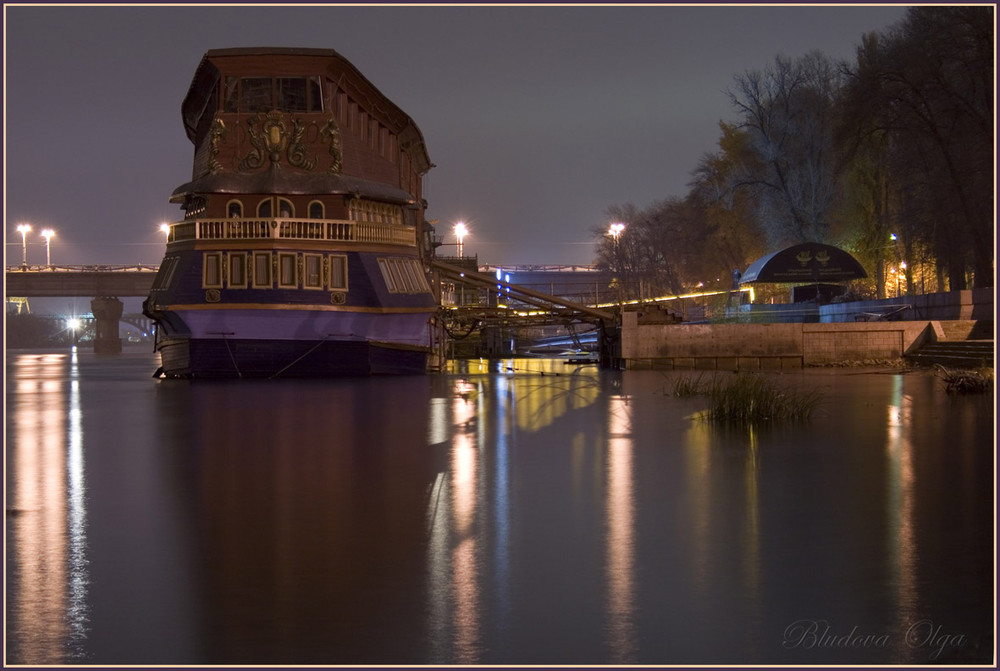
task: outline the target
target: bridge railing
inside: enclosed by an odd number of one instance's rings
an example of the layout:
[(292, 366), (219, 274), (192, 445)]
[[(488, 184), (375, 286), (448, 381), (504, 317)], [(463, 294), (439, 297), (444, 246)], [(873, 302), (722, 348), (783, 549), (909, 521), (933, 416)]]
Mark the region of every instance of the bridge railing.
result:
[(190, 240), (236, 240), (269, 239), (296, 240), (320, 240), (342, 242), (387, 244), (412, 246), (416, 244), (416, 231), (412, 227), (368, 221), (278, 218), (253, 219), (230, 218), (226, 219), (199, 219), (171, 224), (167, 242)]
[(159, 265), (137, 264), (93, 264), (89, 265), (19, 265), (6, 267), (6, 272), (50, 272), (54, 273), (107, 272), (146, 272), (155, 273), (158, 269)]

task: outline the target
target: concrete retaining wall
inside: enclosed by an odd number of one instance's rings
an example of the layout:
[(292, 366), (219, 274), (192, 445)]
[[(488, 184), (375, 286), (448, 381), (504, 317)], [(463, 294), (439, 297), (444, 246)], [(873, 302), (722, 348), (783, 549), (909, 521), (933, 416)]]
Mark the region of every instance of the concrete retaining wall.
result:
[(852, 361), (896, 359), (935, 337), (932, 325), (926, 321), (888, 322), (742, 324), (687, 324), (673, 325), (639, 324), (636, 312), (625, 312), (622, 333), (622, 354), (626, 367), (631, 369), (654, 368), (693, 368), (743, 370), (792, 368)]

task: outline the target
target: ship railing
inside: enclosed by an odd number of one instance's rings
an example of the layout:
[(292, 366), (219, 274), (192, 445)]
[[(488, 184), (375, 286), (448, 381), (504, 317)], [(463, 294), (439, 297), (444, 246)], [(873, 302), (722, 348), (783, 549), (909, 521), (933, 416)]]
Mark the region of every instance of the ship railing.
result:
[(259, 240), (264, 239), (303, 240), (400, 245), (412, 246), (416, 244), (415, 228), (379, 222), (343, 220), (274, 218), (260, 219), (228, 218), (224, 219), (200, 219), (171, 223), (167, 241), (172, 242), (187, 240)]

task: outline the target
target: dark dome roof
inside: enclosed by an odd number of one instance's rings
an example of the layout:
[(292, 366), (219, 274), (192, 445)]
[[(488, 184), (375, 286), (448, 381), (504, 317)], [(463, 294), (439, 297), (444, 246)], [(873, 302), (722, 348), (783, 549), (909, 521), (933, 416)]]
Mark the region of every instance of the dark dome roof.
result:
[(858, 261), (847, 252), (836, 247), (819, 243), (802, 243), (762, 257), (751, 264), (739, 279), (741, 284), (755, 282), (782, 283), (844, 281), (867, 277), (867, 273)]

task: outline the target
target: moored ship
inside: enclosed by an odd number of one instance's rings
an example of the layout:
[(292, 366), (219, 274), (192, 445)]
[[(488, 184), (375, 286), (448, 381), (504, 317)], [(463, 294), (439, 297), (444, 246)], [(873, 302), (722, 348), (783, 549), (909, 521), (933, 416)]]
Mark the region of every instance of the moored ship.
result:
[(166, 251), (143, 312), (156, 323), (162, 374), (168, 377), (309, 377), (424, 372), (432, 339), (430, 321), (439, 304), (428, 280), (422, 178), (431, 167), (422, 135), (414, 122), (336, 51), (323, 49), (243, 48), (208, 51), (202, 58), (181, 109), (185, 130), (194, 147), (193, 180), (177, 188), (170, 198), (184, 209), (184, 219), (169, 225)]

